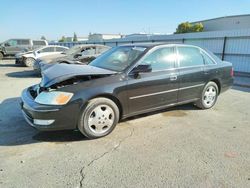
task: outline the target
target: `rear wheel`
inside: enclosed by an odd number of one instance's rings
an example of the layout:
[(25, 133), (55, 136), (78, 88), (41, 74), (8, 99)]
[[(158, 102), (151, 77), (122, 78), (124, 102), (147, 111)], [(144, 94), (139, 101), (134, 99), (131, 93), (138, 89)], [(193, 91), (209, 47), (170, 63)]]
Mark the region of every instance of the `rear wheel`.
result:
[(91, 139), (98, 138), (105, 136), (111, 133), (115, 127), (118, 122), (119, 118), (119, 110), (117, 106), (112, 100), (105, 98), (96, 98), (91, 100), (90, 100), (80, 117), (78, 125), (79, 130), (87, 137)]
[(34, 63), (35, 63), (35, 59), (30, 57), (29, 57), (25, 59), (24, 62), (25, 66), (29, 67), (33, 67)]
[(2, 60), (4, 56), (2, 52), (0, 52), (0, 60)]
[(208, 109), (212, 107), (213, 107), (217, 100), (218, 94), (218, 90), (219, 92), (217, 84), (213, 82), (208, 82), (204, 88), (200, 98), (195, 104), (196, 106), (202, 109)]

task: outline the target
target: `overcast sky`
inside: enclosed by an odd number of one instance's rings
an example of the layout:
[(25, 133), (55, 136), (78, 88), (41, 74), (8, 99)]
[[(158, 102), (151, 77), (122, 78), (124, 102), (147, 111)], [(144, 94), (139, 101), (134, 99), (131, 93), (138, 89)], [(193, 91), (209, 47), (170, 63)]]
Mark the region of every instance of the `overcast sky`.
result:
[(73, 36), (74, 31), (79, 36), (87, 36), (89, 32), (96, 33), (120, 33), (125, 34), (142, 32), (159, 33), (172, 33), (180, 22), (189, 21), (196, 21), (218, 17), (231, 15), (246, 14), (250, 14), (250, 1), (248, 0), (185, 0), (174, 1), (166, 0), (43, 0), (39, 1), (31, 0), (1, 0), (0, 9), (0, 42), (12, 38), (27, 38), (38, 39), (43, 35), (48, 39), (59, 39), (62, 35), (69, 36)]

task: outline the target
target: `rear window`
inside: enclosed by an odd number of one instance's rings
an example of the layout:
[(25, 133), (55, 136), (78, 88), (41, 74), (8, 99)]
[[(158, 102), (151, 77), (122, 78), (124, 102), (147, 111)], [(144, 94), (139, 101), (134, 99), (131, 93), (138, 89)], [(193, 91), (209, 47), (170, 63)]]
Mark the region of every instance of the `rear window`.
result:
[(65, 48), (61, 47), (56, 47), (56, 51), (58, 52), (62, 52), (66, 50)]
[(43, 46), (41, 45), (46, 45), (46, 42), (44, 41), (35, 41), (34, 39), (33, 44), (34, 45), (38, 45)]
[(198, 48), (190, 47), (178, 47), (179, 57), (180, 67), (186, 67), (197, 66), (204, 65), (203, 57), (202, 56), (199, 49)]
[(41, 50), (40, 51), (41, 53), (48, 52), (54, 52), (55, 50), (55, 48), (53, 47), (46, 47)]
[(20, 45), (29, 45), (29, 43), (30, 45), (29, 40), (25, 40), (19, 39), (18, 41), (17, 39), (17, 44)]

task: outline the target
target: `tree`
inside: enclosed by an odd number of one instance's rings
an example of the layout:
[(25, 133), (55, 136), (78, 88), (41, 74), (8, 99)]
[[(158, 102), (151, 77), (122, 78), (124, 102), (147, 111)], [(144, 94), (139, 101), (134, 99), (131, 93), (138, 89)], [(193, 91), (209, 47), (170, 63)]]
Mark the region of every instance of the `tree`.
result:
[(76, 33), (74, 33), (73, 40), (74, 42), (78, 41)]
[(46, 40), (45, 36), (41, 36), (41, 40)]
[(61, 36), (63, 37), (58, 41), (61, 42), (65, 42), (66, 40), (65, 36)]
[(176, 30), (175, 34), (183, 33), (198, 32), (202, 32), (204, 28), (202, 23), (197, 23), (193, 25), (191, 23), (187, 22), (182, 22), (184, 23), (179, 24)]
[(192, 32), (202, 32), (204, 28), (203, 24), (202, 23), (198, 23), (192, 26)]

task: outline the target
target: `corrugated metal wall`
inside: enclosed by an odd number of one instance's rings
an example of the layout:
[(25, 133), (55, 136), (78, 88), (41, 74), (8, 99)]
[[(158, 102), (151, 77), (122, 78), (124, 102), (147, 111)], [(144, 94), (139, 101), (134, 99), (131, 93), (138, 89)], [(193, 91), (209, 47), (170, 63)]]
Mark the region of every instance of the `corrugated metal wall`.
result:
[(52, 44), (61, 45), (69, 47), (79, 44), (88, 44), (92, 43), (97, 44), (102, 44), (110, 46), (116, 46), (131, 43), (141, 43), (139, 42), (148, 43), (156, 42), (173, 43), (182, 43), (196, 45), (201, 47), (206, 48), (215, 53), (216, 55), (225, 60), (233, 63), (234, 70), (240, 72), (245, 72), (250, 73), (250, 29), (245, 29), (243, 30), (221, 31), (206, 32), (196, 33), (192, 33), (173, 35), (156, 35), (136, 37), (131, 37), (119, 39), (114, 39), (102, 41), (82, 42), (50, 43)]

